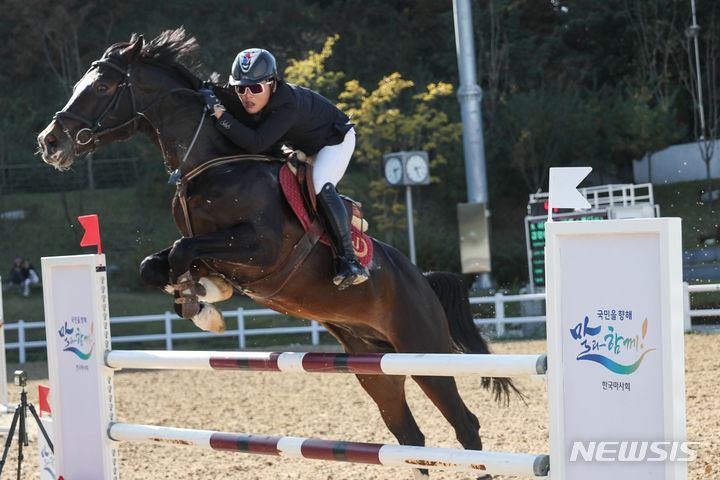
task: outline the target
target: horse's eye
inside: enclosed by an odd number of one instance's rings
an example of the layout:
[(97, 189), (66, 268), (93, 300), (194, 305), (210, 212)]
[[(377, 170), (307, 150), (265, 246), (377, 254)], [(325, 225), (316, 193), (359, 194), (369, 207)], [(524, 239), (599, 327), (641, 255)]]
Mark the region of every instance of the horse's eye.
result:
[(107, 85), (103, 84), (99, 84), (95, 86), (95, 88), (98, 93), (102, 93), (106, 92), (109, 88)]

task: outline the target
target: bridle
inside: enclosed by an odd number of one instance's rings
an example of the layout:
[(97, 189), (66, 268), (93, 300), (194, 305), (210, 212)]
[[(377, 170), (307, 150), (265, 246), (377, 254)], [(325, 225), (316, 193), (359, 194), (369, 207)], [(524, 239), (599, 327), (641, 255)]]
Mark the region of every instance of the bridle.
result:
[[(102, 66), (109, 67), (123, 74), (123, 80), (118, 85), (112, 99), (97, 119), (93, 121), (81, 115), (64, 110), (55, 113), (54, 119), (71, 142), (77, 145), (84, 146), (92, 142), (98, 145), (101, 136), (121, 129), (129, 125), (136, 129), (136, 123), (141, 117), (149, 120), (145, 114), (168, 95), (178, 92), (187, 92), (197, 95), (202, 95), (193, 89), (180, 87), (170, 89), (160, 94), (141, 112), (137, 111), (136, 98), (131, 80), (132, 62), (123, 68), (108, 60), (97, 60), (92, 63), (90, 69)], [(129, 92), (133, 112), (130, 119), (117, 125), (103, 129), (101, 129), (106, 119), (116, 112), (120, 104), (120, 99), (125, 91)], [(62, 118), (73, 119), (87, 126), (78, 131), (74, 139)]]

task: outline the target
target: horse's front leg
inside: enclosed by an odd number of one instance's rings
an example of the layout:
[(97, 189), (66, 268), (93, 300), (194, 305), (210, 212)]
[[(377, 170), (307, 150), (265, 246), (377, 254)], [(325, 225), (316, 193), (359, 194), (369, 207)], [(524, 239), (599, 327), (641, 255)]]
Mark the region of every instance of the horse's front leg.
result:
[(192, 237), (184, 237), (176, 241), (168, 254), (168, 264), (170, 268), (170, 280), (175, 292), (175, 311), (184, 318), (189, 318), (201, 329), (218, 333), (224, 332), (225, 326), (221, 312), (211, 304), (199, 301), (197, 288), (193, 278), (191, 267), (196, 260), (206, 258), (231, 261), (238, 263), (246, 263), (263, 257), (268, 254), (268, 249), (259, 243), (260, 237), (250, 224), (241, 224), (228, 230), (199, 235)]
[[(170, 275), (170, 266), (168, 258), (169, 254), (173, 247), (172, 246), (160, 251), (152, 254), (146, 257), (140, 264), (140, 275), (145, 284), (155, 287), (169, 294), (174, 294), (174, 290), (171, 284)], [(214, 303), (226, 300), (232, 296), (233, 292), (232, 285), (228, 281), (221, 277), (191, 268), (194, 277), (200, 277), (196, 286), (198, 298), (202, 301), (208, 303)]]

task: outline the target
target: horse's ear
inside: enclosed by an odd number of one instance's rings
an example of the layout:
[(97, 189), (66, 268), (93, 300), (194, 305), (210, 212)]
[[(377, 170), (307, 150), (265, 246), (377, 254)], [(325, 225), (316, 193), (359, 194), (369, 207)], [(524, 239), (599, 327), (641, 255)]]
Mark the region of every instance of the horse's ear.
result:
[(127, 59), (128, 63), (133, 63), (137, 59), (141, 52), (144, 45), (144, 38), (142, 34), (139, 35), (131, 40), (131, 44), (122, 52), (122, 56)]

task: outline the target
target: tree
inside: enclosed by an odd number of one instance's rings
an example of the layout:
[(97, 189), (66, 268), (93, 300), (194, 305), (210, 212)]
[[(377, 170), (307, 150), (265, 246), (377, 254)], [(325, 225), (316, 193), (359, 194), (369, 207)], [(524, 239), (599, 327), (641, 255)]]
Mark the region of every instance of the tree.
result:
[[(400, 190), (385, 184), (383, 169), (383, 154), (403, 150), (424, 150), (429, 152), (431, 159), (431, 170), (442, 171), (449, 161), (448, 152), (454, 149), (450, 146), (460, 141), (461, 127), (450, 120), (447, 114), (438, 108), (438, 104), (454, 92), (451, 85), (444, 83), (429, 84), (424, 91), (407, 96), (415, 86), (413, 81), (404, 79), (400, 73), (395, 72), (382, 78), (378, 83), (376, 89), (369, 92), (356, 79), (347, 81), (338, 96), (338, 107), (347, 113), (356, 124), (358, 139), (353, 162), (365, 168), (368, 185), (368, 196), (371, 201), (371, 219), (375, 230), (384, 233), (386, 241), (392, 243), (394, 232), (405, 229), (405, 208)], [(341, 72), (328, 71), (324, 66), (332, 54), (333, 45), (339, 40), (337, 35), (327, 39), (321, 52), (310, 51), (304, 59), (291, 59), (284, 73), (287, 80), (299, 83), (329, 95), (344, 76)], [(438, 184), (438, 176), (431, 180)]]
[(681, 47), (681, 40), (677, 34), (680, 19), (679, 10), (680, 0), (624, 0), (624, 12), (628, 19), (635, 38), (635, 51), (638, 59), (637, 64), (639, 68), (638, 83), (646, 88), (662, 108), (667, 108), (672, 104), (678, 86), (674, 81), (673, 58), (675, 54)]
[(635, 78), (630, 79), (627, 95), (628, 102), (621, 116), (627, 123), (626, 131), (630, 136), (624, 141), (627, 148), (640, 156), (648, 158), (648, 181), (652, 183), (652, 158), (654, 153), (682, 138), (683, 128), (677, 124), (674, 104), (678, 90), (673, 67), (674, 58), (681, 45), (677, 32), (680, 19), (679, 12), (680, 0), (624, 0), (624, 10), (636, 38), (635, 42), (639, 71)]
[(618, 138), (615, 148), (620, 151), (627, 151), (639, 158), (646, 157), (648, 161), (648, 181), (652, 184), (652, 160), (654, 153), (678, 141), (683, 137), (684, 131), (683, 126), (677, 123), (675, 111), (663, 102), (657, 102), (650, 88), (642, 86), (638, 89), (631, 87), (626, 88), (625, 96), (620, 98), (615, 108), (617, 121), (621, 124), (622, 133)]
[(504, 106), (500, 121), (503, 125), (503, 137), (508, 143), (510, 164), (520, 174), (526, 185), (529, 192), (539, 191), (546, 184), (549, 167), (566, 165), (577, 159), (572, 151), (572, 145), (577, 140), (574, 135), (578, 124), (577, 118), (581, 111), (579, 107), (581, 103), (577, 89), (564, 90), (560, 88), (549, 90), (534, 90), (509, 96)]

